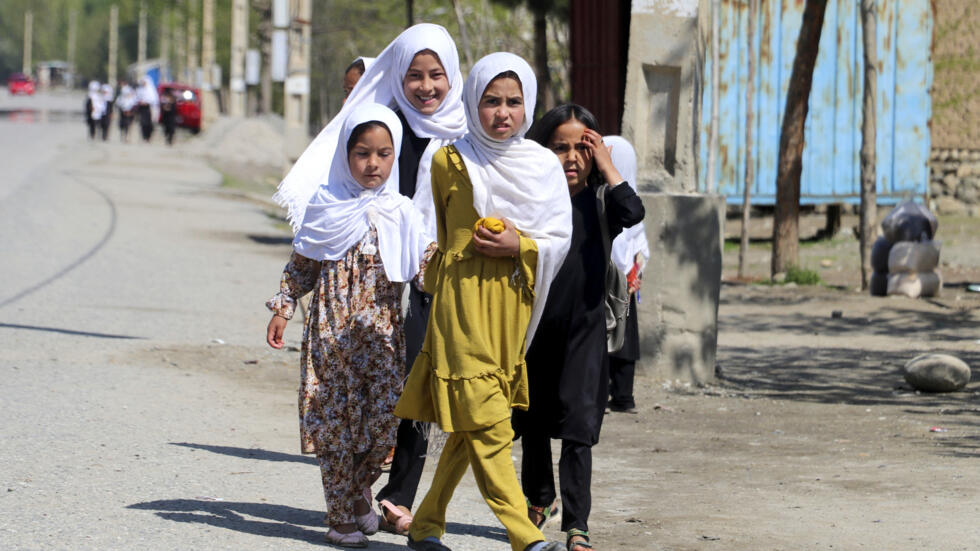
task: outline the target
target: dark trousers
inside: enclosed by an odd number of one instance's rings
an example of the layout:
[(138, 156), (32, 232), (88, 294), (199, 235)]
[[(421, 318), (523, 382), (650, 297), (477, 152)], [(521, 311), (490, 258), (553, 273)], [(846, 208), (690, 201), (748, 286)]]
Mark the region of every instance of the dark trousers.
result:
[(626, 360), (610, 356), (609, 360), (610, 374), (610, 395), (609, 408), (616, 410), (635, 408), (635, 404), (633, 390), (635, 370), (635, 361), (631, 360)]
[[(413, 420), (403, 419), (399, 425), (394, 456), (386, 485), (380, 490), (376, 497), (378, 501), (386, 499), (395, 505), (400, 505), (412, 509), (424, 467), (428, 446), (427, 427)], [(409, 299), (409, 310), (405, 320), (406, 362), (409, 371), (422, 347), (432, 298), (411, 285)]]
[[(571, 529), (588, 530), (588, 519), (591, 509), (591, 489), (592, 459), (591, 446), (569, 440), (562, 440), (561, 453), (559, 461), (559, 479), (562, 507), (562, 521), (561, 530), (566, 532)], [(546, 435), (525, 433), (522, 437), (522, 462), (521, 481), (524, 494), (534, 506), (548, 506), (555, 500), (556, 494), (551, 451), (551, 439)]]

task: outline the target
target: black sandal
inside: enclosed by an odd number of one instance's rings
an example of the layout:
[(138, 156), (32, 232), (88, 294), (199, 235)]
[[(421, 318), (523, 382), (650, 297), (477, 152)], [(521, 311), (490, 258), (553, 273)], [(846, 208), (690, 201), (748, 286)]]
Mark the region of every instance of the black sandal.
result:
[[(552, 518), (559, 512), (558, 500), (557, 498), (552, 502), (550, 506), (535, 506), (531, 504), (530, 500), (526, 498), (529, 519), (534, 524), (536, 528), (540, 529)], [(531, 513), (533, 512), (540, 516), (540, 520), (538, 522), (531, 518)]]
[[(582, 550), (592, 550), (593, 548), (589, 539), (589, 532), (584, 530), (576, 529), (571, 529), (567, 531), (567, 538), (566, 543), (567, 551), (576, 551), (576, 547)], [(578, 541), (573, 543), (572, 540), (575, 537), (584, 538), (585, 541)]]

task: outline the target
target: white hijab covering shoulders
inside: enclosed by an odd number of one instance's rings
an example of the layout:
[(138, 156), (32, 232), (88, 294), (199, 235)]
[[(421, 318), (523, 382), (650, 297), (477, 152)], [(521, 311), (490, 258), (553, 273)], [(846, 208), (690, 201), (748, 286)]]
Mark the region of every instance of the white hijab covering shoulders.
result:
[[(418, 271), (423, 253), (431, 240), (426, 237), (422, 217), (409, 198), (400, 195), (397, 158), (400, 151), (402, 128), (397, 116), (390, 108), (377, 104), (362, 104), (348, 114), (340, 129), (340, 142), (334, 152), (328, 179), (318, 189), (306, 208), (303, 223), (293, 241), (294, 251), (313, 260), (337, 260), (344, 257), (347, 251), (359, 243), (373, 223), (377, 231), (379, 250), (386, 275), (390, 281), (402, 282), (411, 280)], [(382, 122), (389, 130), (394, 144), (395, 162), (388, 179), (377, 188), (369, 189), (363, 187), (354, 179), (350, 171), (346, 146), (356, 126), (371, 121)]]
[(101, 91), (101, 85), (95, 80), (89, 82), (88, 87), (88, 97), (91, 102), (91, 111), (90, 115), (93, 120), (100, 120), (105, 113), (107, 105), (105, 98)]
[[(460, 138), (466, 131), (466, 121), (462, 101), (463, 78), (460, 69), (457, 49), (447, 30), (439, 25), (424, 23), (407, 28), (374, 59), (362, 58), (366, 69), (340, 111), (324, 128), (307, 148), (280, 184), (273, 199), (288, 210), (287, 217), (295, 232), (303, 220), (307, 203), (330, 172), (330, 165), (323, 160), (330, 159), (338, 145), (341, 125), (353, 110), (364, 104), (375, 103), (399, 109), (415, 134), (431, 140), (420, 160), (414, 201), (427, 221), (427, 229), (434, 241), (435, 231), (434, 209), (431, 192), (431, 157), (438, 149)], [(416, 54), (423, 50), (431, 50), (438, 55), (450, 83), (449, 91), (437, 110), (432, 115), (425, 115), (417, 111), (405, 97), (402, 84), (405, 74)]]
[[(535, 297), (525, 344), (530, 345), (541, 317), (551, 285), (566, 256), (570, 243), (572, 228), (572, 210), (566, 178), (556, 154), (524, 136), (533, 118), (536, 96), (536, 80), (532, 70), (525, 60), (511, 53), (497, 52), (481, 59), (472, 67), (463, 91), (469, 133), (456, 144), (466, 166), (473, 189), (474, 207), (479, 215), (508, 219), (524, 234), (536, 241), (538, 252), (534, 291)], [(487, 87), (496, 76), (505, 71), (513, 71), (520, 77), (524, 97), (525, 117), (523, 125), (513, 137), (503, 141), (492, 139), (481, 126), (478, 111), (479, 101)]]
[(136, 96), (135, 92), (131, 86), (125, 83), (121, 88), (118, 100), (117, 101), (117, 106), (124, 111), (130, 111), (135, 107), (136, 101)]
[[(650, 254), (643, 221), (625, 229), (613, 240), (611, 251), (611, 259), (615, 266), (625, 275), (633, 268), (635, 256), (639, 254), (644, 258), (643, 265), (649, 259)], [(627, 140), (619, 136), (607, 136), (603, 138), (605, 145), (611, 146), (611, 156), (613, 164), (622, 176), (633, 189), (637, 191), (637, 160), (634, 148)]]
[(101, 85), (101, 91), (106, 102), (110, 102), (114, 101), (115, 97), (115, 93), (112, 85), (106, 83)]

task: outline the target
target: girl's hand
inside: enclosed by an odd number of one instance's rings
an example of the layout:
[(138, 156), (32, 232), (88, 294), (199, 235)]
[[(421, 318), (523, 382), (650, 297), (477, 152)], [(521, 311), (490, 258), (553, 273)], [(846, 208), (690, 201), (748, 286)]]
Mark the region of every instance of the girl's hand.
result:
[(610, 155), (611, 147), (607, 146), (603, 143), (601, 135), (596, 131), (587, 128), (584, 132), (582, 137), (582, 141), (590, 150), (594, 163), (603, 175), (610, 186), (614, 186), (622, 182), (623, 179), (613, 163)]
[(510, 221), (504, 218), (502, 221), (505, 226), (505, 230), (497, 235), (481, 225), (473, 235), (473, 241), (475, 249), (480, 253), (486, 256), (493, 257), (515, 257), (520, 251), (520, 241), (519, 236), (515, 227)]
[(278, 315), (273, 315), (273, 316), (268, 325), (267, 332), (267, 342), (269, 346), (275, 349), (280, 349), (284, 346), (283, 336), (284, 330), (287, 324), (288, 320)]

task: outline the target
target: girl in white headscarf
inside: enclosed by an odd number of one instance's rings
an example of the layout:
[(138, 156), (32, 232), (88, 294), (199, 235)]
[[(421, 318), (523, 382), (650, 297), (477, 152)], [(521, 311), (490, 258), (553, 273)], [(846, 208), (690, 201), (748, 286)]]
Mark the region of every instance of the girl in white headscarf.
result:
[[(274, 198), (288, 210), (288, 218), (295, 230), (303, 217), (309, 198), (331, 168), (326, 161), (337, 144), (340, 125), (349, 112), (366, 103), (381, 103), (394, 109), (404, 128), (398, 167), (400, 178), (399, 192), (413, 200), (423, 215), (431, 239), (435, 240), (435, 220), (431, 190), (431, 166), (434, 153), (462, 136), (466, 131), (466, 118), (462, 101), (463, 82), (456, 46), (446, 28), (433, 24), (418, 24), (405, 30), (374, 59), (361, 58), (365, 70), (352, 89), (341, 111), (320, 133), (303, 154), (281, 184)], [(428, 442), (421, 426), (407, 418), (399, 428), (397, 445), (388, 482), (377, 495), (383, 518), (382, 529), (405, 535), (412, 521), (411, 512), (423, 469)], [(412, 286), (408, 291), (408, 305), (405, 322), (407, 362), (410, 367), (422, 346), (428, 316), (429, 298)]]
[(116, 103), (119, 110), (119, 127), (122, 141), (128, 142), (128, 132), (134, 117), (136, 105), (136, 93), (130, 85), (127, 83), (122, 85), (118, 99)]
[(115, 94), (113, 87), (107, 83), (103, 83), (100, 88), (105, 104), (104, 114), (100, 122), (103, 142), (107, 139), (111, 123), (113, 107), (114, 106)]
[(537, 82), (529, 65), (515, 54), (496, 53), (481, 59), (472, 69), (463, 91), (469, 133), (453, 146), (439, 149), (432, 161), (432, 189), (439, 248), (426, 269), (425, 287), (434, 297), (423, 348), (412, 369), (395, 411), (399, 417), (438, 423), (449, 434), (430, 489), (417, 512), (409, 534), (409, 546), (417, 550), (446, 550), (439, 540), (445, 531), (445, 512), (456, 485), (469, 466), (487, 502), (507, 530), (513, 551), (562, 549), (559, 543), (545, 543), (542, 533), (530, 521), (511, 457), (513, 433), (510, 421), (511, 407), (528, 408), (524, 353), (532, 337), (551, 282), (567, 251), (571, 228), (571, 206), (561, 166), (550, 151), (523, 137), (533, 116)]
[(293, 242), (294, 251), (282, 275), (279, 293), (266, 304), (274, 313), (267, 330), (267, 344), (277, 349), (283, 346), (283, 331), (299, 297), (313, 290), (302, 346), (300, 401), (301, 448), (304, 453), (315, 453), (319, 461), (328, 512), (325, 521), (331, 527), (326, 536), (328, 543), (364, 548), (367, 536), (378, 530), (378, 516), (371, 511), (370, 487), (380, 474), (382, 462), (395, 442), (398, 421), (392, 414), (404, 376), (404, 343), (400, 302), (403, 283), (416, 277), (427, 241), (420, 216), (410, 200), (398, 194), (397, 160), (402, 129), (397, 116), (387, 107), (367, 103), (350, 112), (340, 129), (342, 140), (334, 153), (330, 175), (308, 204), (302, 225)]
[(160, 102), (158, 92), (152, 80), (147, 75), (140, 79), (139, 86), (136, 91), (139, 116), (142, 136), (145, 142), (149, 142), (154, 128), (154, 121), (158, 120), (159, 116), (159, 108)]
[(101, 92), (101, 88), (99, 82), (92, 80), (88, 86), (88, 93), (86, 101), (86, 119), (88, 124), (90, 139), (94, 139), (96, 134), (96, 129), (101, 126), (101, 119), (105, 114), (106, 106), (105, 99)]
[[(630, 294), (630, 303), (626, 320), (626, 328), (624, 344), (620, 349), (609, 353), (610, 389), (609, 410), (617, 412), (636, 412), (633, 391), (633, 385), (635, 370), (635, 363), (639, 358), (639, 343), (637, 306), (642, 273), (650, 254), (645, 232), (644, 222), (623, 229), (623, 232), (613, 240), (611, 251), (611, 261), (626, 277)], [(636, 191), (637, 160), (634, 148), (628, 141), (619, 136), (605, 136), (602, 141), (609, 147), (612, 161), (625, 181)]]

